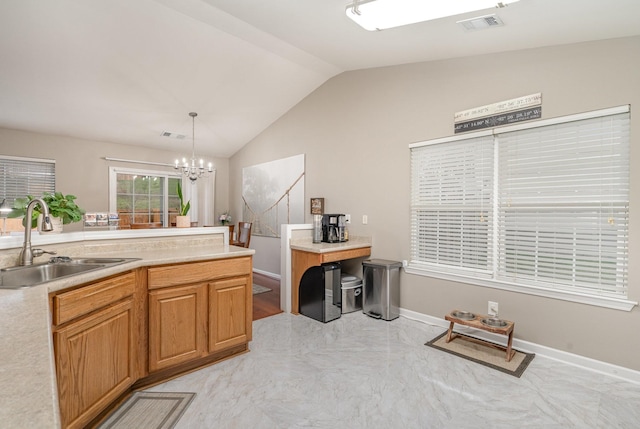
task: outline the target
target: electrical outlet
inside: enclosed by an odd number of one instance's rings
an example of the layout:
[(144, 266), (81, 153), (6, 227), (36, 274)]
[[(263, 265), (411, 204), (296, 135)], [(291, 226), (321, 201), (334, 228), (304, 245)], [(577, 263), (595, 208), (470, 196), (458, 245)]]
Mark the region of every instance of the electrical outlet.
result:
[(499, 313), (499, 306), (498, 302), (488, 301), (488, 315), (491, 316), (497, 317)]
[(345, 214), (345, 223), (350, 224), (351, 220), (350, 214)]
[(363, 215), (362, 218), (362, 224), (365, 225), (368, 223), (368, 217), (367, 215)]

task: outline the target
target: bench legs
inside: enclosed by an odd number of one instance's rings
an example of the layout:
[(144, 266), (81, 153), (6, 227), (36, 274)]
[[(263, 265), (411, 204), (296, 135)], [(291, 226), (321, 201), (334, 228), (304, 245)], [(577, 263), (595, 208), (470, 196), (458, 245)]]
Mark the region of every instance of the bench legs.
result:
[(508, 341), (506, 351), (506, 361), (509, 363), (515, 353), (514, 351), (512, 354), (512, 344), (513, 334), (513, 330), (509, 333), (508, 337)]
[(456, 337), (452, 336), (453, 333), (454, 321), (450, 322), (450, 326), (448, 330), (446, 341), (446, 343), (448, 343), (454, 338)]
[[(460, 337), (462, 338), (471, 341), (486, 345), (502, 350), (506, 350), (506, 362), (510, 362), (515, 353), (512, 349), (513, 331), (511, 330), (508, 335), (508, 340), (506, 348), (496, 344), (486, 341), (479, 339), (468, 337)], [(449, 328), (447, 332), (446, 343), (448, 343), (452, 340), (458, 336), (458, 335), (453, 332), (455, 322), (451, 321)]]

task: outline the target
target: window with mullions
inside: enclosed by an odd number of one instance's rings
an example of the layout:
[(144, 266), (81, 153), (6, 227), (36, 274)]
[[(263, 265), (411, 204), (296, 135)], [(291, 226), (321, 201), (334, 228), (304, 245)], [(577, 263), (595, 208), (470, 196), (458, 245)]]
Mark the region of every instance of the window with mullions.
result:
[(110, 168), (110, 175), (110, 207), (115, 207), (120, 219), (120, 228), (126, 228), (134, 223), (160, 223), (164, 226), (169, 226), (179, 212), (179, 199), (177, 195), (177, 183), (182, 180), (180, 176), (170, 175), (160, 172), (115, 168)]
[(411, 145), (412, 196), (411, 243), (411, 261), (407, 272), (439, 276), (446, 278), (616, 308), (630, 309), (627, 299), (629, 178), (629, 108), (625, 107), (508, 127)]

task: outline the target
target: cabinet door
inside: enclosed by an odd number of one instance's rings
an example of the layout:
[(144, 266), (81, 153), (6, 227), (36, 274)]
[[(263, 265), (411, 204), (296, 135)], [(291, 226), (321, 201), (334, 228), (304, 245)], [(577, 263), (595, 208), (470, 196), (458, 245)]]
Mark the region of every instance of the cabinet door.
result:
[(215, 352), (236, 345), (248, 342), (251, 338), (252, 309), (251, 307), (252, 293), (249, 275), (235, 278), (221, 280), (210, 283), (209, 288), (209, 352)]
[(133, 306), (133, 299), (129, 299), (116, 305), (106, 308), (57, 330), (53, 335), (56, 352), (56, 364), (62, 427), (83, 427), (103, 409), (134, 383), (137, 378), (135, 372), (137, 357), (136, 351), (137, 335)]
[(201, 357), (206, 354), (207, 328), (207, 305), (206, 284), (200, 284), (160, 289), (149, 292), (149, 371), (151, 372)]

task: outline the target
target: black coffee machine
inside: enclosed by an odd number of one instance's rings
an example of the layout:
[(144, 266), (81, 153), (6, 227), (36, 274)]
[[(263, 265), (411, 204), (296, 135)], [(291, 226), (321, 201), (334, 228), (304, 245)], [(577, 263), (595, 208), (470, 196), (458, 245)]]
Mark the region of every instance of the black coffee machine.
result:
[(344, 214), (324, 214), (322, 218), (322, 242), (331, 243), (345, 242), (348, 241), (348, 233), (346, 229), (346, 218)]

